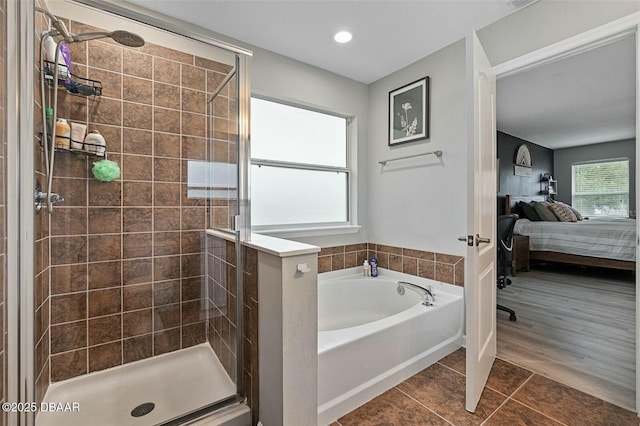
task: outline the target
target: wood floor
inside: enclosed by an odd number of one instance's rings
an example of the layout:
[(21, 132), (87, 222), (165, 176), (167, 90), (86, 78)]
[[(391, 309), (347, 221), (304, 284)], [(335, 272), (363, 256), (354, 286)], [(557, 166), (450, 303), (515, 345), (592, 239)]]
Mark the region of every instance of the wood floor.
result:
[(517, 315), (517, 322), (510, 322), (508, 313), (498, 311), (498, 357), (627, 409), (635, 410), (635, 278), (631, 272), (546, 265), (532, 266), (531, 272), (518, 272), (517, 277), (512, 277), (513, 285), (498, 291), (498, 303), (514, 309)]

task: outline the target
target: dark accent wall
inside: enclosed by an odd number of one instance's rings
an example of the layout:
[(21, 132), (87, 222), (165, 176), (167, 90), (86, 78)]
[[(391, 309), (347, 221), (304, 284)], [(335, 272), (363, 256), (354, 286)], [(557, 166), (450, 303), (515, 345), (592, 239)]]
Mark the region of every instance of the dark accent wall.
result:
[[(504, 214), (505, 210), (504, 205), (504, 197), (508, 194), (515, 196), (521, 196), (538, 195), (541, 189), (540, 176), (545, 173), (553, 173), (554, 167), (554, 151), (536, 144), (499, 131), (497, 134), (497, 155), (500, 160), (499, 170), (500, 184), (500, 189), (498, 192), (498, 214)], [(531, 176), (514, 176), (514, 169), (515, 155), (519, 146), (524, 143), (528, 145), (531, 153), (533, 170)]]
[(630, 212), (633, 216), (636, 210), (635, 187), (635, 175), (636, 166), (635, 161), (636, 143), (635, 139), (626, 139), (628, 140), (615, 141), (562, 149), (558, 149), (554, 151), (554, 176), (558, 182), (558, 192), (557, 199), (571, 205), (572, 191), (572, 172), (571, 168), (572, 164), (580, 162), (603, 160), (629, 158), (629, 194)]

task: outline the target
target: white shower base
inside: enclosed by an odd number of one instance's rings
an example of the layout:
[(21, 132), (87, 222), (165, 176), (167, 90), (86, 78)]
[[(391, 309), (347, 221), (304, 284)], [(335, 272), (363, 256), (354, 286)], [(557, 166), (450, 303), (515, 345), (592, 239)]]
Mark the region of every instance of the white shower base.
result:
[[(193, 347), (52, 384), (44, 397), (43, 403), (79, 403), (79, 412), (38, 412), (36, 419), (36, 426), (102, 426), (122, 425), (133, 426), (147, 426), (162, 423), (227, 397), (235, 394), (236, 386), (229, 377), (215, 354), (206, 342)], [(148, 402), (155, 403), (155, 408), (149, 413), (140, 417), (132, 417), (131, 412), (135, 407)]]

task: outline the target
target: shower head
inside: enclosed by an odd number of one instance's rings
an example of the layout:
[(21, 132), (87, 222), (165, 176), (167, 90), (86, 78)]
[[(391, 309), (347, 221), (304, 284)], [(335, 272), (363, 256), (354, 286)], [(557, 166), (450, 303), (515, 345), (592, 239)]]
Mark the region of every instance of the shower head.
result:
[(139, 35), (122, 30), (118, 30), (111, 32), (90, 32), (78, 34), (73, 34), (69, 32), (63, 22), (46, 9), (36, 7), (35, 10), (44, 14), (51, 20), (51, 24), (55, 29), (55, 31), (49, 31), (49, 35), (61, 35), (66, 43), (84, 42), (97, 39), (106, 38), (111, 38), (118, 43), (128, 47), (142, 47), (145, 43), (144, 39)]
[(72, 43), (77, 42), (84, 42), (97, 39), (106, 38), (111, 38), (118, 43), (130, 47), (142, 47), (145, 43), (144, 39), (139, 35), (122, 30), (117, 30), (112, 32), (90, 32), (78, 34), (71, 34), (70, 37)]
[(111, 33), (110, 36), (116, 42), (125, 46), (132, 47), (140, 47), (145, 44), (145, 40), (140, 36), (134, 33), (122, 30), (116, 30)]

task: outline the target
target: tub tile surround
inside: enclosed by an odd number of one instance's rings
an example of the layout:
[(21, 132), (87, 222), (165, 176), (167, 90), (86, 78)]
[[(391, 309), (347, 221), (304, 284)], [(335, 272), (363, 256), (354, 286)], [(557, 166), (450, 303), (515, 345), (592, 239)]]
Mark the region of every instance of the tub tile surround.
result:
[(373, 243), (361, 243), (349, 245), (326, 247), (322, 248), (318, 258), (318, 273), (334, 271), (363, 265), (364, 259), (370, 259), (375, 255), (378, 260), (378, 267), (455, 285), (464, 286), (464, 258), (460, 256), (392, 246)]
[[(59, 92), (59, 117), (86, 124), (89, 130), (98, 129), (106, 138), (108, 158), (120, 164), (122, 178), (107, 183), (94, 180), (91, 171), (94, 159), (57, 153), (53, 191), (63, 195), (66, 201), (56, 207), (51, 218), (44, 211), (36, 217), (36, 352), (37, 402), (41, 400), (50, 382), (55, 382), (207, 342), (207, 307), (204, 235), (207, 213), (223, 210), (219, 217), (228, 217), (228, 202), (219, 202), (209, 208), (205, 200), (189, 198), (187, 183), (188, 161), (205, 161), (208, 157), (206, 133), (207, 98), (231, 67), (223, 64), (149, 43), (140, 48), (127, 48), (106, 39), (70, 45), (75, 74), (103, 80), (104, 92), (101, 98), (83, 98)], [(234, 119), (229, 110), (234, 106), (224, 90), (214, 119), (226, 124)], [(45, 180), (41, 146), (35, 141), (36, 177), (42, 184)], [(65, 25), (74, 33), (103, 30), (65, 19)], [(235, 143), (232, 134), (218, 131), (216, 144), (228, 146)], [(46, 28), (41, 14), (37, 14), (36, 33)], [(36, 90), (36, 111), (40, 111), (39, 90)], [(36, 129), (41, 128), (40, 115), (36, 113)], [(216, 160), (232, 162), (231, 154)], [(39, 88), (39, 76), (35, 69), (36, 81)]]
[(639, 421), (634, 413), (611, 404), (502, 360), (496, 359), (475, 414), (464, 410), (465, 396), (465, 350), (462, 348), (415, 375), (336, 421), (330, 426), (363, 426), (383, 424), (395, 426), (424, 425), (452, 425), (456, 426), (479, 425), (512, 425), (516, 424), (593, 426), (612, 425), (638, 425)]

